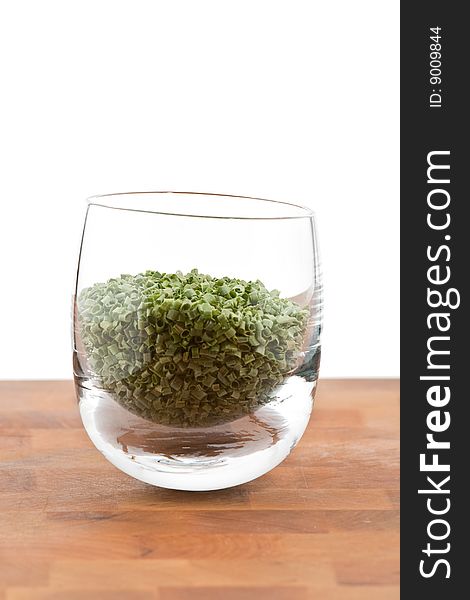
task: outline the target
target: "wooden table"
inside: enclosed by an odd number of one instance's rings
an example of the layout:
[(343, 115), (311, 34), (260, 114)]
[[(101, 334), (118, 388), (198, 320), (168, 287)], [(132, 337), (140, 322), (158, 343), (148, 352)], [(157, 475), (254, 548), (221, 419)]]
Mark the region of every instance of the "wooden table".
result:
[(192, 493), (153, 488), (119, 472), (95, 450), (81, 426), (71, 382), (0, 382), (0, 599), (5, 600), (220, 600), (370, 600), (398, 599), (399, 558), (398, 468), (398, 382), (394, 380), (321, 380), (311, 423), (298, 447), (284, 463), (260, 479), (239, 487), (216, 492)]

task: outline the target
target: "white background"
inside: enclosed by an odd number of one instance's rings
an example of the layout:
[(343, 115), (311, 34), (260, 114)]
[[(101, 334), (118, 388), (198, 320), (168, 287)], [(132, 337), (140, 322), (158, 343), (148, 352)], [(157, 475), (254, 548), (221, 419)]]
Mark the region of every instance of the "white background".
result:
[(0, 3), (0, 274), (0, 378), (70, 378), (70, 302), (78, 243), (87, 195), (117, 191), (174, 189), (253, 195), (310, 205), (317, 213), (324, 272), (325, 304), (322, 368), (323, 376), (397, 376), (399, 359), (398, 204), (399, 165), (398, 0), (323, 1), (319, 0), (189, 0), (185, 1), (51, 0), (13, 0)]

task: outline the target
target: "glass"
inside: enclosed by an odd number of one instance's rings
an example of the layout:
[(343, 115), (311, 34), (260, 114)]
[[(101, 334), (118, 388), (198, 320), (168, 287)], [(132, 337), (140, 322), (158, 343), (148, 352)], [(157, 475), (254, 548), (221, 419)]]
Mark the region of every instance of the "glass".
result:
[(73, 358), (75, 386), (82, 422), (93, 443), (111, 463), (132, 477), (160, 487), (185, 490), (215, 490), (241, 484), (263, 475), (284, 460), (300, 439), (308, 423), (313, 404), (320, 358), (321, 304), (321, 278), (313, 214), (309, 209), (291, 204), (254, 198), (194, 193), (148, 192), (94, 196), (88, 202), (79, 257), (73, 307)]

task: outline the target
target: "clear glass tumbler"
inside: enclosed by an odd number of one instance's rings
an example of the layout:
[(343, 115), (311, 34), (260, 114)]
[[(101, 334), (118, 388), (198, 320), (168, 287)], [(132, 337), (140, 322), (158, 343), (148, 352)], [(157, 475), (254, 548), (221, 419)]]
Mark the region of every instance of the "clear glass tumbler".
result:
[(261, 476), (285, 459), (300, 439), (308, 423), (313, 404), (320, 358), (321, 305), (321, 279), (313, 212), (301, 206), (262, 199), (198, 193), (146, 192), (90, 197), (81, 242), (73, 307), (73, 360), (75, 385), (82, 421), (91, 440), (110, 462), (130, 476), (160, 487), (187, 490), (213, 490), (235, 486)]

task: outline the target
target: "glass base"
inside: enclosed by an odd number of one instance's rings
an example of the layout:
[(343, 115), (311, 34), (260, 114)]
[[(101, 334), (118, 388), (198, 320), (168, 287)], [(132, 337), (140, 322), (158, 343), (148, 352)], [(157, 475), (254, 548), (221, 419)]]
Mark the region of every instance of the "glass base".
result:
[(93, 443), (112, 464), (134, 478), (159, 487), (191, 491), (207, 491), (227, 488), (248, 482), (268, 472), (287, 457), (302, 435), (309, 421), (316, 384), (297, 376), (291, 376), (277, 391), (277, 398), (251, 414), (230, 423), (204, 428), (179, 428), (160, 425), (131, 414), (114, 401), (110, 394), (92, 386), (87, 379), (76, 377), (75, 381), (81, 416), (85, 428)]

